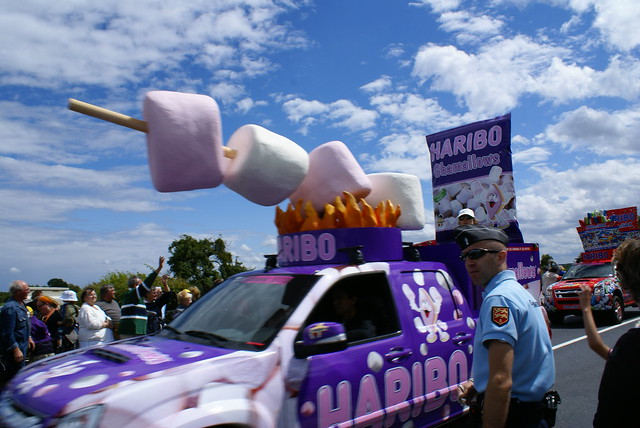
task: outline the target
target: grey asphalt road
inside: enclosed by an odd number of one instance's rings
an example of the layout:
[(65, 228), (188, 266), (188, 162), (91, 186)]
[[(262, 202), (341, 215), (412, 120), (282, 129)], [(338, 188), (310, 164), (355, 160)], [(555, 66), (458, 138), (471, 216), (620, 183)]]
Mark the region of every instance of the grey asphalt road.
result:
[[(598, 388), (605, 361), (590, 350), (586, 341), (581, 317), (568, 316), (562, 326), (554, 327), (552, 340), (556, 365), (556, 383), (554, 388), (560, 393), (562, 400), (558, 413), (556, 427), (563, 428), (583, 428), (592, 426), (592, 419), (596, 409)], [(630, 329), (634, 327), (636, 322), (640, 320), (640, 310), (634, 307), (626, 308), (625, 319), (622, 324), (615, 326), (600, 325), (599, 330), (604, 341), (607, 345), (612, 347), (620, 336)]]

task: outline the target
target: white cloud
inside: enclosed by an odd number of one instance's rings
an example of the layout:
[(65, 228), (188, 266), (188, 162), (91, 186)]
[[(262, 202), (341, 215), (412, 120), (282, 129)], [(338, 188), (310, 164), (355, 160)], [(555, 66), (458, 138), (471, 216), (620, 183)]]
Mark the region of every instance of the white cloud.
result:
[(414, 6), (429, 6), (432, 8), (433, 12), (437, 13), (456, 9), (460, 6), (461, 0), (418, 0), (416, 1), (412, 1), (410, 4)]
[(2, 174), (1, 182), (11, 182), (22, 187), (37, 186), (70, 190), (82, 189), (89, 190), (112, 190), (127, 188), (137, 181), (148, 180), (148, 173), (138, 168), (126, 168), (120, 167), (110, 171), (102, 171), (59, 165), (45, 165), (33, 162), (18, 160), (13, 158), (0, 156), (0, 170)]
[(363, 167), (367, 173), (378, 172), (398, 172), (416, 175), (422, 180), (431, 181), (431, 176), (430, 157), (427, 146), (425, 136), (419, 132), (412, 132), (408, 129), (406, 133), (402, 133), (392, 134), (382, 137), (378, 143), (376, 150), (372, 150), (376, 155), (370, 153), (361, 155), (359, 159)]
[(346, 128), (351, 131), (361, 131), (374, 127), (378, 114), (372, 110), (367, 110), (359, 107), (349, 100), (339, 100), (330, 104), (329, 118), (335, 122), (334, 126)]
[(96, 3), (67, 1), (52, 6), (36, 0), (26, 0), (5, 9), (0, 17), (0, 50), (3, 54), (1, 82), (43, 87), (58, 85), (96, 84), (114, 86), (142, 79), (157, 71), (179, 71), (182, 66), (197, 63), (209, 68), (223, 66), (237, 71), (240, 76), (253, 76), (264, 71), (269, 62), (261, 52), (268, 48), (285, 49), (304, 46), (306, 41), (300, 32), (278, 22), (279, 16), (294, 5), (264, 1), (184, 2), (170, 3), (160, 0), (141, 0), (135, 4), (122, 0), (114, 0)]
[(640, 111), (636, 108), (614, 112), (608, 112), (583, 106), (575, 110), (564, 113), (560, 118), (558, 122), (548, 127), (545, 134), (551, 141), (559, 143), (575, 152), (585, 150), (601, 155), (616, 156), (638, 155), (638, 142), (640, 138)]
[(562, 254), (563, 260), (570, 261), (583, 251), (575, 229), (578, 225), (578, 220), (588, 212), (598, 209), (622, 208), (633, 204), (640, 192), (640, 176), (637, 172), (640, 167), (640, 162), (636, 159), (610, 160), (600, 163), (587, 164), (573, 169), (566, 168), (558, 171), (545, 167), (537, 167), (540, 178), (534, 185), (523, 189), (518, 188), (517, 205), (519, 221), (528, 242), (545, 242), (545, 248), (541, 248), (541, 253)]
[(369, 129), (373, 127), (378, 116), (376, 112), (372, 110), (367, 110), (359, 107), (349, 100), (338, 100), (332, 103), (326, 104), (316, 100), (306, 100), (298, 98), (294, 98), (283, 103), (282, 107), (289, 120), (295, 123), (301, 123), (303, 126), (300, 131), (306, 135), (310, 126), (320, 123), (325, 123), (333, 127), (340, 127), (345, 128), (351, 132), (361, 131)]
[(597, 71), (588, 66), (580, 67), (574, 64), (565, 64), (560, 58), (554, 57), (548, 67), (538, 76), (532, 76), (534, 80), (529, 91), (557, 103), (563, 103), (573, 100), (579, 100), (599, 96), (619, 97), (630, 100), (636, 99), (640, 93), (640, 62), (633, 58), (625, 58), (614, 56), (605, 70)]
[(403, 56), (405, 52), (405, 49), (403, 45), (398, 43), (394, 43), (394, 44), (388, 46), (385, 50), (385, 58), (398, 58)]
[(386, 90), (390, 88), (392, 84), (390, 76), (384, 75), (379, 78), (369, 83), (364, 85), (359, 88), (366, 92), (370, 93), (375, 92), (380, 92)]
[(439, 130), (460, 124), (463, 119), (458, 115), (451, 113), (440, 106), (437, 100), (429, 98), (424, 98), (418, 94), (397, 92), (390, 92), (385, 94), (378, 94), (371, 97), (370, 102), (381, 114), (390, 116), (393, 119), (395, 128), (405, 128), (408, 126), (420, 126), (424, 127), (424, 131), (431, 130)]
[(551, 152), (543, 147), (534, 147), (529, 149), (524, 150), (513, 153), (512, 159), (514, 163), (531, 164), (536, 164), (545, 161), (551, 157)]
[[(0, 155), (17, 156), (27, 159), (49, 163), (78, 164), (95, 161), (102, 157), (115, 154), (124, 155), (145, 156), (144, 134), (76, 113), (68, 111), (64, 105), (44, 106), (29, 106), (18, 102), (0, 101)], [(121, 103), (115, 107), (108, 104), (104, 107), (117, 110)]]
[(530, 91), (536, 92), (545, 98), (560, 102), (563, 102), (569, 99), (579, 99), (587, 97), (593, 93), (593, 85), (596, 72), (589, 67), (579, 67), (573, 64), (565, 64), (559, 57), (554, 57), (543, 72), (538, 77), (534, 76), (534, 81)]
[(506, 40), (484, 48), (477, 54), (469, 54), (459, 50), (453, 46), (440, 46), (429, 44), (421, 48), (415, 58), (413, 74), (422, 79), (431, 81), (431, 90), (451, 92), (474, 113), (484, 115), (500, 114), (517, 106), (518, 97), (527, 86), (531, 69), (546, 61), (552, 49), (545, 49), (522, 36), (511, 40)]
[[(637, 24), (640, 20), (640, 11), (636, 0), (546, 0), (540, 3), (548, 3), (553, 7), (565, 8), (575, 11), (578, 15), (572, 17), (560, 27), (561, 32), (566, 33), (577, 24), (583, 20), (583, 15), (589, 17), (588, 13), (593, 11), (595, 17), (592, 26), (602, 34), (606, 43), (614, 50), (629, 51), (640, 45), (640, 32), (636, 31)], [(494, 4), (513, 4), (522, 8), (531, 3), (539, 3), (535, 0), (494, 0)]]
[(483, 38), (499, 35), (505, 24), (499, 20), (486, 15), (474, 15), (468, 11), (452, 11), (443, 13), (440, 17), (439, 21), (443, 30), (449, 32), (457, 32), (459, 41), (479, 41)]
[(522, 35), (482, 47), (478, 53), (468, 53), (453, 46), (424, 45), (415, 56), (413, 74), (419, 78), (429, 82), (432, 90), (451, 92), (474, 114), (481, 116), (501, 114), (516, 107), (522, 95), (533, 94), (557, 104), (600, 96), (619, 97), (632, 100), (640, 96), (640, 62), (634, 58), (613, 57), (605, 70), (597, 71), (589, 66), (580, 66), (573, 63), (566, 63), (563, 58), (570, 59), (570, 54), (566, 49), (548, 44), (538, 44)]
[(597, 16), (594, 22), (594, 27), (598, 28), (603, 34), (610, 45), (617, 49), (625, 51), (629, 51), (640, 45), (640, 32), (636, 29), (640, 20), (640, 9), (636, 0), (593, 0)]
[(242, 114), (246, 114), (253, 109), (260, 106), (266, 106), (268, 102), (262, 101), (256, 101), (250, 98), (245, 98), (238, 101), (236, 105), (238, 109)]
[(234, 102), (239, 99), (246, 93), (245, 88), (241, 85), (230, 83), (222, 82), (224, 83), (220, 83), (214, 84), (209, 87), (209, 93), (213, 98), (222, 101), (220, 102), (230, 103)]
[[(5, 221), (26, 222), (62, 222), (70, 220), (71, 213), (81, 210), (103, 210), (115, 212), (141, 213), (160, 210), (167, 208), (152, 199), (151, 194), (147, 193), (147, 200), (141, 200), (136, 197), (144, 196), (144, 192), (125, 191), (121, 193), (88, 195), (53, 195), (46, 193), (32, 191), (0, 190), (0, 198), (3, 202), (0, 206), (0, 217)], [(15, 209), (21, 206), (25, 209)]]
[(288, 119), (294, 122), (299, 122), (308, 116), (321, 115), (328, 111), (330, 109), (327, 105), (316, 100), (309, 101), (298, 98), (294, 98), (283, 103), (283, 110), (287, 113)]
[[(158, 256), (167, 255), (168, 243), (177, 238), (158, 225), (147, 223), (136, 225), (134, 229), (116, 231), (108, 233), (83, 233), (76, 229), (64, 229), (44, 228), (34, 225), (28, 226), (14, 225), (11, 233), (0, 224), (0, 232), (5, 238), (5, 245), (0, 246), (0, 256), (5, 264), (16, 267), (9, 273), (13, 279), (23, 279), (32, 284), (44, 285), (51, 278), (58, 277), (81, 286), (100, 279), (95, 272), (107, 273), (117, 266), (117, 270), (128, 272), (149, 272), (147, 265), (157, 266)], [(84, 268), (77, 269), (78, 265)]]

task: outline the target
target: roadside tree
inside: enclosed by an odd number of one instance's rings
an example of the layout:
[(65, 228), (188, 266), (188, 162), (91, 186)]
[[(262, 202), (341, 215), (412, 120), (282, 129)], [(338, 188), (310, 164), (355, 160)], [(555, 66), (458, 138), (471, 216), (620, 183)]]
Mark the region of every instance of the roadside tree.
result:
[(220, 237), (216, 239), (196, 239), (188, 235), (183, 235), (178, 239), (173, 241), (169, 247), (170, 256), (167, 262), (176, 276), (185, 280), (190, 284), (198, 287), (204, 294), (212, 289), (217, 279), (225, 279), (235, 274), (249, 270), (232, 253), (227, 250), (225, 241)]

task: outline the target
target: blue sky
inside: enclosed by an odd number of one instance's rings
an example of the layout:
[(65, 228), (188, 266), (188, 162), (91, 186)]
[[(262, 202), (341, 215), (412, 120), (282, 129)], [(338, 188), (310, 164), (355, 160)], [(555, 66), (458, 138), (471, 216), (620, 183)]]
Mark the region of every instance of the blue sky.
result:
[(82, 286), (112, 271), (145, 271), (183, 233), (199, 238), (222, 236), (247, 266), (263, 266), (263, 255), (275, 252), (274, 207), (258, 206), (225, 187), (169, 194), (156, 192), (150, 182), (144, 134), (66, 110), (67, 98), (75, 98), (141, 118), (144, 93), (154, 89), (208, 94), (220, 104), (225, 142), (238, 127), (253, 122), (291, 139), (308, 151), (326, 142), (339, 139), (348, 146), (366, 172), (402, 172), (418, 175), (422, 181), (426, 218), (425, 229), (406, 233), (407, 240), (420, 241), (435, 237), (429, 158), (424, 135), (511, 112), (518, 218), (526, 242), (536, 242), (559, 262), (570, 262), (582, 250), (575, 228), (587, 211), (636, 206), (640, 195), (640, 78), (639, 43), (640, 4), (633, 0), (549, 0), (545, 1), (379, 0), (214, 0), (182, 2), (155, 0), (64, 1), (1, 2), (0, 26), (0, 291), (16, 278), (40, 285), (55, 277)]

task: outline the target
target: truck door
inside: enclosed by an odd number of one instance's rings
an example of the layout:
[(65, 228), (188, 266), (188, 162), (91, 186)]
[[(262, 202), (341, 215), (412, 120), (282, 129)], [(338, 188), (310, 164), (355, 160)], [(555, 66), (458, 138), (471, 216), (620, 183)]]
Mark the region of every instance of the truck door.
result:
[[(304, 361), (297, 360), (297, 364), (306, 364), (307, 373), (299, 391), (297, 409), (301, 427), (327, 427), (331, 426), (358, 427), (399, 427), (411, 417), (412, 366), (419, 351), (407, 337), (400, 325), (395, 303), (386, 275), (381, 273), (354, 274), (337, 281), (319, 302), (307, 320), (305, 326), (315, 322), (328, 321), (344, 322), (349, 340), (349, 347), (342, 351), (309, 357)], [(355, 297), (358, 313), (356, 322), (345, 322), (338, 314), (346, 290), (347, 297)], [(374, 332), (370, 330), (369, 323), (374, 324)], [(353, 337), (350, 333), (355, 330), (357, 334)]]
[(401, 288), (394, 288), (394, 292), (401, 295), (396, 297), (403, 324), (409, 326), (404, 333), (407, 341), (411, 341), (415, 350), (415, 361), (412, 370), (415, 388), (412, 394), (415, 398), (412, 414), (416, 426), (429, 426), (460, 415), (463, 409), (457, 401), (457, 385), (469, 378), (472, 359), (473, 333), (476, 326), (471, 311), (459, 290), (454, 288), (452, 279), (445, 270), (434, 269), (432, 270), (417, 270), (400, 273)]

